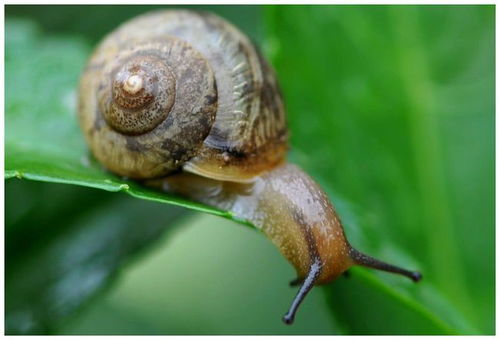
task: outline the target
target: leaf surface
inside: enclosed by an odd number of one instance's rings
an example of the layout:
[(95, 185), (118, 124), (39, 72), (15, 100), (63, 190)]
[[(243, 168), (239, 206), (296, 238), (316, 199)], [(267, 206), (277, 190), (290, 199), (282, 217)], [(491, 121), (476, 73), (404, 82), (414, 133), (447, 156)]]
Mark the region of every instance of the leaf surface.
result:
[(381, 259), (422, 271), (424, 278), (417, 286), (385, 274), (357, 270), (351, 284), (340, 280), (325, 289), (332, 309), (350, 334), (465, 333), (494, 334), (494, 7), (487, 6), (291, 6), (287, 7), (267, 7), (267, 51), (276, 67), (286, 100), (292, 134), (293, 159), (315, 176), (329, 193), (343, 220), (347, 235), (355, 247)]
[[(312, 174), (326, 190), (342, 217), (348, 237), (358, 249), (403, 266), (421, 269), (425, 279), (417, 285), (383, 273), (373, 273), (363, 269), (354, 270), (351, 280), (338, 280), (325, 288), (326, 299), (331, 305), (332, 318), (349, 334), (494, 334), (494, 92), (494, 11), (491, 6), (423, 7), (373, 7), (331, 6), (325, 7), (265, 7), (267, 24), (265, 48), (276, 67), (288, 108), (292, 148), (291, 159)], [(6, 20), (6, 59), (5, 176), (91, 187), (111, 191), (123, 191), (135, 197), (184, 207), (236, 220), (232, 214), (151, 190), (108, 173), (89, 155), (77, 124), (75, 92), (79, 74), (90, 51), (89, 45), (75, 36), (44, 35), (29, 21)], [(471, 233), (470, 225), (481, 226), (482, 233)], [(55, 256), (48, 250), (40, 250), (46, 260)]]

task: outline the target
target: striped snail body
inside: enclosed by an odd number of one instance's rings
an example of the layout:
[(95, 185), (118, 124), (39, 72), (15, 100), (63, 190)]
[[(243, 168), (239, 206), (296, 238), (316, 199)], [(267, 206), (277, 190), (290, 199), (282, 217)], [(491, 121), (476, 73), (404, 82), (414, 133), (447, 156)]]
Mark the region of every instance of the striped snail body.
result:
[(421, 277), (420, 273), (406, 270), (374, 259), (355, 250), (346, 239), (341, 222), (327, 196), (315, 182), (298, 167), (286, 161), (288, 131), (283, 103), (274, 72), (246, 36), (224, 20), (212, 14), (181, 10), (154, 12), (137, 17), (119, 27), (102, 41), (91, 57), (81, 77), (79, 95), (79, 114), (80, 124), (92, 152), (105, 167), (115, 173), (184, 197), (232, 212), (235, 216), (249, 221), (265, 233), (297, 271), (297, 279), (292, 282), (301, 286), (284, 320), (288, 324), (293, 322), (298, 307), (312, 286), (329, 282), (354, 265), (362, 265), (404, 275), (417, 282)]

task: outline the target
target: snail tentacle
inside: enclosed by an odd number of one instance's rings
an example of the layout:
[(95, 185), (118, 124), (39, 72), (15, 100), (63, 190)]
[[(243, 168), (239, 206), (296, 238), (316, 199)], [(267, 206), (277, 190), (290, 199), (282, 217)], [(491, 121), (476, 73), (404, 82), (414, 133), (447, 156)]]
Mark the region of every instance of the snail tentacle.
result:
[(292, 303), (287, 313), (283, 317), (283, 322), (289, 325), (293, 323), (295, 318), (295, 315), (300, 305), (309, 292), (315, 284), (320, 274), (322, 265), (318, 258), (311, 266), (309, 272), (307, 276), (303, 282)]
[(417, 282), (422, 279), (422, 274), (417, 271), (413, 271), (402, 268), (379, 260), (360, 252), (357, 250), (351, 247), (349, 251), (349, 255), (353, 260), (355, 264), (379, 270), (393, 273), (405, 276), (412, 280), (412, 281)]

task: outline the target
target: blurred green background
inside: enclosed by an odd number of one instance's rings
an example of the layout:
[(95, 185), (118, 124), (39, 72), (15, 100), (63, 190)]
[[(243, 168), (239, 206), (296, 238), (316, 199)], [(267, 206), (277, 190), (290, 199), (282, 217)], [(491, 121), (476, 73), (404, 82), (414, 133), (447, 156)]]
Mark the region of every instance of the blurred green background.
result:
[[(215, 12), (235, 24), (260, 46), (277, 71), (287, 106), (291, 136), (291, 158), (322, 184), (342, 216), (348, 237), (357, 248), (382, 259), (422, 271), (425, 279), (417, 285), (389, 274), (355, 268), (350, 278), (341, 278), (323, 288), (315, 288), (304, 303), (293, 326), (284, 326), (280, 320), (296, 291), (286, 285), (295, 273), (265, 236), (232, 220), (197, 211), (208, 208), (147, 190), (103, 171), (89, 156), (76, 122), (76, 88), (79, 74), (93, 47), (104, 35), (129, 18), (160, 6), (6, 6), (5, 61), (6, 105), (5, 109), (6, 245), (6, 333), (11, 334), (494, 334), (495, 285), (494, 176), (494, 46), (495, 6), (181, 6)], [(224, 212), (210, 211), (226, 217)]]

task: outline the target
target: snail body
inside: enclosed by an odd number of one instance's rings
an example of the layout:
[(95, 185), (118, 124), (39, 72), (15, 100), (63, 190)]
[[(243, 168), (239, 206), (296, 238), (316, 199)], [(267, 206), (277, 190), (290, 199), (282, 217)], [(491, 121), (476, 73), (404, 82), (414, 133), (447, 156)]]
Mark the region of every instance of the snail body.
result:
[(295, 283), (302, 285), (284, 321), (292, 324), (296, 310), (307, 293), (315, 285), (329, 282), (354, 265), (362, 265), (401, 274), (417, 282), (422, 275), (374, 259), (355, 250), (346, 239), (341, 222), (323, 190), (300, 168), (286, 161), (288, 131), (283, 102), (273, 70), (245, 35), (224, 20), (212, 14), (181, 10), (154, 12), (140, 16), (122, 25), (103, 40), (91, 57), (81, 77), (79, 96), (79, 114), (80, 124), (93, 155), (109, 170), (117, 174), (142, 181), (148, 185), (232, 212), (235, 216), (249, 221), (265, 233), (297, 271)]

